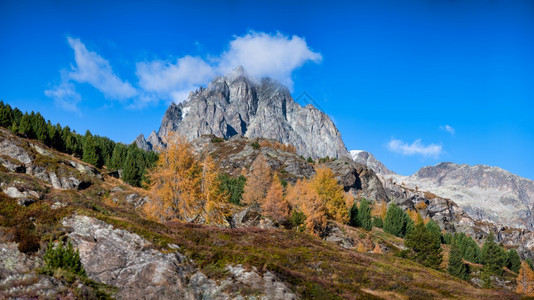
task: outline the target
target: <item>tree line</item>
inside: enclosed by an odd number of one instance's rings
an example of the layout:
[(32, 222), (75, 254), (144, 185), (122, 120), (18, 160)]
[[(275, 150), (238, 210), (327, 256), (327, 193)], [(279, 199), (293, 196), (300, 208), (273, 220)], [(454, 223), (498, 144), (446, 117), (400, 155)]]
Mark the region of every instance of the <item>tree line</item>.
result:
[(147, 152), (140, 149), (134, 143), (127, 145), (121, 143), (117, 143), (106, 137), (91, 134), (89, 130), (86, 131), (85, 135), (81, 135), (70, 129), (68, 126), (62, 127), (59, 123), (54, 125), (50, 121), (46, 121), (42, 115), (38, 112), (24, 113), (17, 108), (13, 108), (8, 104), (0, 100), (0, 126), (7, 128), (15, 134), (24, 137), (41, 141), (44, 144), (60, 152), (72, 155), (98, 168), (106, 167), (109, 170), (122, 170), (122, 179), (126, 182), (134, 186), (141, 186), (145, 180), (146, 170), (155, 164), (157, 158), (157, 154), (153, 152)]

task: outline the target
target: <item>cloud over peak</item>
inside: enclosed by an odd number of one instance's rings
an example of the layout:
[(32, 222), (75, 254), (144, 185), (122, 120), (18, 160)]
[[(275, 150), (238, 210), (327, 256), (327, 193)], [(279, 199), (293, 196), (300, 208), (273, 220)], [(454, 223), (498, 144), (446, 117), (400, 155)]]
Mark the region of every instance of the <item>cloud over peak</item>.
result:
[(241, 37), (236, 37), (230, 42), (229, 49), (221, 55), (219, 67), (219, 71), (223, 74), (229, 72), (237, 66), (243, 66), (247, 71), (251, 75), (258, 78), (265, 77), (271, 77), (292, 88), (293, 83), (291, 75), (294, 70), (302, 66), (305, 62), (310, 61), (318, 63), (322, 60), (321, 54), (312, 51), (308, 46), (304, 39), (295, 35), (289, 37), (279, 33), (272, 35), (264, 33), (251, 32)]
[(75, 63), (70, 70), (63, 70), (61, 83), (51, 89), (45, 91), (45, 95), (54, 99), (56, 103), (69, 110), (76, 110), (78, 104), (82, 98), (76, 91), (76, 84), (86, 83), (101, 91), (105, 98), (112, 100), (118, 100), (130, 107), (142, 107), (151, 103), (157, 103), (161, 100), (171, 100), (178, 102), (185, 100), (189, 92), (208, 83), (215, 75), (223, 75), (238, 66), (243, 66), (251, 76), (258, 78), (270, 77), (279, 81), (292, 89), (293, 83), (292, 72), (308, 61), (319, 63), (322, 59), (321, 54), (313, 51), (309, 48), (304, 38), (294, 35), (290, 37), (280, 33), (272, 34), (252, 31), (242, 36), (236, 36), (230, 41), (226, 51), (209, 59), (187, 55), (173, 60), (163, 60), (141, 61), (136, 63), (137, 87), (122, 79), (113, 71), (110, 63), (96, 52), (88, 50), (79, 38), (67, 37), (67, 42), (74, 52)]
[(432, 157), (437, 158), (443, 152), (442, 145), (438, 145), (434, 144), (424, 145), (420, 139), (415, 140), (413, 143), (409, 144), (398, 139), (392, 138), (388, 145), (388, 149), (393, 152), (408, 156), (419, 155), (425, 157)]

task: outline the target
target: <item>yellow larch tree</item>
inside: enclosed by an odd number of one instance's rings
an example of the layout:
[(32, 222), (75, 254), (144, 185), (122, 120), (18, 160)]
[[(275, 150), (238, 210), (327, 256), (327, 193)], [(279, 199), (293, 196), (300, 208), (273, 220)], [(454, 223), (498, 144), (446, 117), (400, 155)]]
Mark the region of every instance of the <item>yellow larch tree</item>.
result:
[(267, 191), (271, 184), (271, 169), (266, 160), (264, 156), (260, 154), (254, 161), (252, 164), (250, 173), (247, 177), (242, 197), (243, 204), (248, 205), (259, 203), (266, 197)]
[(167, 138), (167, 148), (161, 152), (156, 167), (149, 175), (151, 184), (150, 188), (152, 201), (146, 204), (144, 209), (149, 218), (156, 220), (171, 220), (176, 219), (191, 222), (202, 222), (220, 224), (224, 223), (224, 208), (228, 199), (227, 196), (218, 192), (218, 180), (217, 169), (212, 159), (207, 157), (201, 164), (195, 155), (189, 142), (184, 137), (173, 135)]
[(373, 206), (371, 214), (372, 214), (372, 216), (378, 217), (382, 219), (384, 219), (387, 211), (387, 203), (384, 201), (380, 201), (382, 202), (375, 202)]
[(311, 185), (310, 182), (303, 180), (298, 180), (294, 185), (288, 188), (286, 198), (293, 210), (302, 212), (306, 218), (304, 224), (306, 228), (306, 231), (312, 234), (319, 235), (323, 232), (327, 222), (325, 204), (316, 191)]
[(273, 178), (273, 182), (268, 190), (265, 198), (262, 202), (261, 206), (263, 214), (272, 218), (277, 222), (280, 223), (286, 222), (289, 216), (290, 208), (288, 201), (285, 199), (284, 194), (283, 187), (276, 173)]
[(517, 283), (516, 293), (531, 297), (534, 296), (534, 271), (530, 267), (527, 262), (523, 261), (520, 269), (519, 274), (516, 279)]
[(324, 167), (320, 167), (316, 169), (316, 175), (311, 179), (310, 183), (312, 187), (317, 193), (325, 205), (327, 217), (343, 223), (348, 222), (348, 210), (346, 204), (345, 194), (343, 188), (338, 183), (331, 169)]

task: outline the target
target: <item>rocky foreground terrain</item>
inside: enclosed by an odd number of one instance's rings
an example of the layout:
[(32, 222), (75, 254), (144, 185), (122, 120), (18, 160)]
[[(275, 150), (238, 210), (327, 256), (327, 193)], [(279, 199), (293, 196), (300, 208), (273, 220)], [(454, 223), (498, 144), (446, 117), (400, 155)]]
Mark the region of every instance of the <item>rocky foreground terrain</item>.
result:
[[(376, 228), (369, 232), (331, 222), (324, 236), (318, 237), (277, 227), (253, 207), (233, 206), (232, 228), (227, 228), (172, 222), (161, 224), (145, 219), (142, 206), (150, 195), (146, 190), (126, 185), (112, 173), (88, 165), (71, 156), (54, 151), (36, 141), (20, 138), (3, 129), (0, 133), (1, 156), (0, 177), (0, 258), (0, 298), (95, 298), (200, 299), (212, 299), (389, 298), (457, 298), (510, 299), (518, 297), (507, 289), (491, 290), (479, 288), (441, 272), (423, 267), (411, 261), (395, 256), (403, 247), (403, 241)], [(377, 201), (396, 201), (406, 206), (412, 206), (422, 201), (429, 201), (427, 208), (421, 211), (441, 222), (448, 231), (459, 226), (478, 226), (452, 202), (398, 189), (394, 184), (384, 185), (370, 168), (349, 159), (337, 159), (323, 162), (332, 169), (345, 190)], [(199, 152), (215, 154), (223, 170), (231, 174), (249, 171), (251, 163), (260, 152), (266, 157), (270, 167), (290, 181), (311, 176), (315, 167), (288, 149), (282, 149), (270, 140), (250, 140), (243, 138), (221, 141), (205, 135), (193, 143)], [(70, 241), (78, 251), (88, 277), (73, 278), (59, 271), (50, 274), (42, 271), (44, 250), (50, 241)], [(482, 235), (495, 228), (478, 227)]]
[(311, 105), (304, 107), (294, 101), (288, 89), (276, 81), (267, 78), (259, 80), (250, 77), (242, 67), (238, 67), (231, 73), (213, 80), (207, 87), (191, 93), (186, 101), (179, 104), (171, 104), (164, 116), (158, 133), (152, 132), (147, 140), (141, 135), (135, 141), (140, 148), (149, 150), (164, 146), (162, 142), (170, 132), (175, 132), (192, 140), (206, 134), (210, 134), (227, 139), (236, 136), (242, 136), (250, 138), (258, 137), (272, 139), (285, 144), (295, 145), (298, 153), (306, 157), (319, 158), (328, 156), (333, 158), (348, 157), (348, 153), (338, 130), (328, 116)]

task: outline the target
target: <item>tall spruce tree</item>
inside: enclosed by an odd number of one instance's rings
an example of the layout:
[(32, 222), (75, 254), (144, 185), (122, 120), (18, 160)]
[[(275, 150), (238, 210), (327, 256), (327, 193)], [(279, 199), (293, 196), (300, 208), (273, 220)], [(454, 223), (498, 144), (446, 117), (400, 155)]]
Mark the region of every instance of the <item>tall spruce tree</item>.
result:
[(442, 242), (443, 242), (441, 230), (440, 226), (434, 221), (431, 219), (426, 223), (426, 227), (429, 232), (433, 234)]
[(145, 169), (143, 155), (141, 148), (140, 150), (133, 142), (128, 148), (128, 152), (125, 160), (123, 166), (123, 175), (122, 179), (131, 185), (136, 186), (141, 186), (143, 179)]
[(385, 231), (390, 233), (396, 236), (403, 237), (403, 229), (405, 226), (405, 222), (404, 213), (402, 209), (398, 207), (395, 203), (391, 203), (388, 207), (384, 221), (383, 227)]
[(416, 261), (427, 267), (430, 267), (438, 270), (442, 262), (442, 252), (440, 239), (438, 238), (432, 233), (428, 231), (421, 218), (416, 225), (408, 233), (405, 238), (405, 244), (412, 252), (411, 257)]
[(97, 167), (101, 167), (102, 164), (101, 159), (99, 153), (99, 149), (94, 137), (93, 136), (89, 130), (87, 130), (85, 136), (84, 135), (83, 151), (83, 155), (82, 160)]
[(358, 217), (358, 207), (356, 202), (354, 202), (350, 210), (349, 211), (349, 225), (355, 227), (359, 227), (360, 225), (360, 223)]
[(373, 225), (372, 224), (371, 210), (369, 204), (369, 203), (364, 197), (361, 201), (357, 216), (358, 222), (360, 227), (366, 230), (371, 230)]
[(491, 276), (499, 276), (503, 274), (503, 269), (501, 268), (505, 265), (507, 256), (505, 251), (495, 242), (493, 233), (490, 233), (487, 237), (481, 251), (481, 256), (484, 266), (482, 272), (482, 278), (486, 287), (492, 287)]
[(510, 249), (507, 254), (507, 267), (514, 272), (518, 273), (520, 269), (521, 265), (521, 260), (518, 253), (516, 249)]
[(463, 263), (461, 250), (457, 242), (455, 241), (451, 243), (451, 248), (449, 253), (449, 257), (448, 268), (447, 270), (450, 275), (457, 277), (464, 280), (469, 280), (469, 273), (468, 266)]

